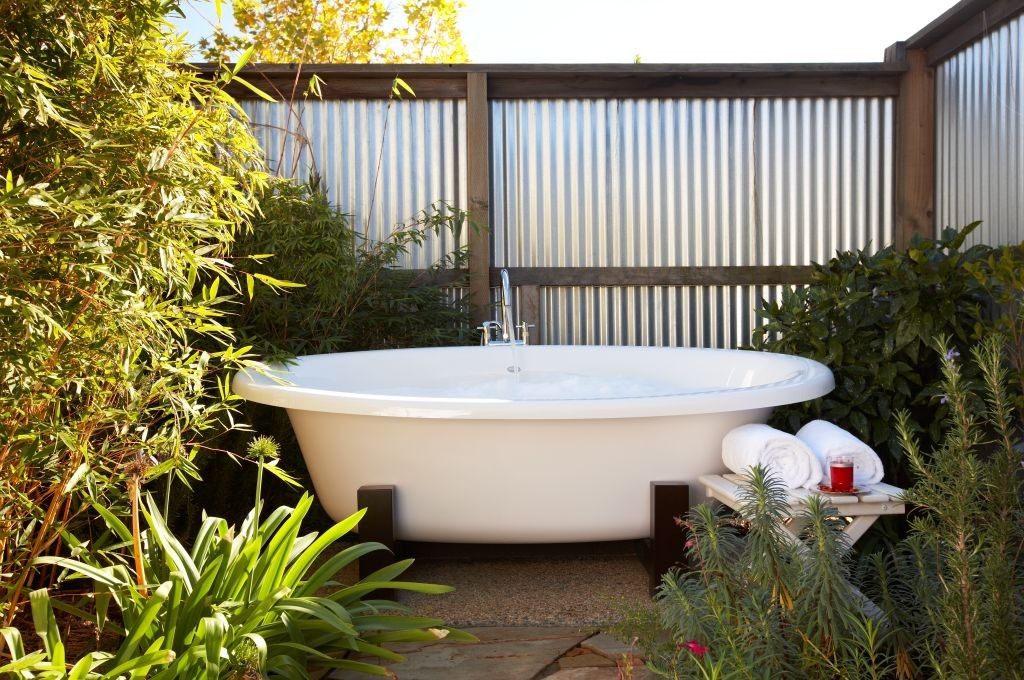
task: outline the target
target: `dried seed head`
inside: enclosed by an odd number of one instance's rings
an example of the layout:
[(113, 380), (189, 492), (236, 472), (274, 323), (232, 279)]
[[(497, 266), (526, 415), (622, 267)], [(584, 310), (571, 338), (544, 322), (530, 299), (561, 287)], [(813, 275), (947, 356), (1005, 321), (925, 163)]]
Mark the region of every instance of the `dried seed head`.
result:
[(135, 454), (125, 465), (125, 473), (129, 476), (140, 480), (156, 463), (155, 459), (139, 449)]

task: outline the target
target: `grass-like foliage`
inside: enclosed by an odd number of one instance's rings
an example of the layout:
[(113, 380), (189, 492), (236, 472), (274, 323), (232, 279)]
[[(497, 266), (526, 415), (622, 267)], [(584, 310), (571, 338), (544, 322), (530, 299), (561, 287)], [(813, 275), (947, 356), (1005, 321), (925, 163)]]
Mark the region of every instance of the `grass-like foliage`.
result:
[(246, 351), (233, 343), (224, 303), (239, 290), (228, 255), (230, 244), (253, 211), (265, 181), (260, 150), (237, 104), (222, 90), (234, 73), (210, 81), (181, 66), (188, 52), (164, 17), (177, 6), (172, 0), (22, 0), (0, 4), (0, 314), (0, 610), (8, 619), (32, 581), (31, 558), (59, 551), (67, 531), (78, 531), (93, 496), (119, 512), (126, 509), (127, 466), (141, 457), (155, 463), (148, 475), (195, 472), (191, 461), (210, 436), (223, 428), (220, 415), (234, 403), (221, 369), (244, 366)]
[[(103, 553), (78, 546), (79, 558), (41, 557), (38, 562), (63, 567), (72, 578), (92, 582), (92, 594), (77, 604), (51, 598), (45, 589), (35, 590), (30, 597), (34, 623), (43, 648), (29, 654), (17, 628), (1, 630), (12, 661), (0, 667), (0, 674), (26, 678), (95, 678), (144, 677), (156, 679), (189, 678), (308, 678), (314, 669), (348, 669), (374, 675), (391, 675), (382, 666), (345, 657), (359, 652), (397, 663), (404, 658), (380, 646), (390, 642), (474, 638), (460, 631), (444, 627), (440, 620), (409, 615), (398, 602), (363, 598), (382, 588), (441, 594), (451, 587), (396, 580), (413, 561), (405, 559), (350, 584), (336, 582), (337, 574), (366, 553), (387, 548), (377, 543), (360, 543), (338, 550), (332, 548), (363, 518), (363, 510), (318, 534), (299, 535), (313, 498), (305, 494), (294, 508), (281, 506), (261, 520), (255, 508), (237, 529), (219, 517), (205, 517), (191, 549), (174, 537), (156, 503), (148, 497), (144, 513), (148, 530), (140, 534), (102, 506), (97, 508), (121, 545)], [(77, 659), (67, 658), (54, 615), (54, 607), (95, 623), (99, 629), (114, 629), (121, 642), (114, 651), (93, 651)], [(264, 438), (250, 448), (262, 467), (274, 462), (277, 444)], [(125, 561), (120, 546), (142, 545), (133, 564)], [(119, 616), (109, 616), (113, 604)]]
[(788, 518), (784, 490), (759, 468), (750, 472), (744, 507), (738, 515), (718, 516), (708, 504), (696, 507), (686, 520), (688, 553), (694, 570), (667, 575), (657, 597), (657, 620), (634, 620), (623, 634), (632, 638), (639, 630), (653, 670), (661, 677), (676, 678), (928, 678), (987, 679), (1024, 677), (1024, 473), (1019, 416), (1012, 404), (1007, 356), (1014, 352), (1001, 335), (990, 336), (971, 353), (978, 383), (968, 381), (959, 354), (941, 342), (942, 389), (948, 406), (942, 443), (927, 454), (919, 449), (905, 410), (896, 422), (917, 482), (905, 493), (912, 524), (908, 537), (887, 552), (870, 555), (855, 573), (838, 511), (819, 496), (813, 496), (795, 520), (802, 528), (798, 542), (780, 527)]

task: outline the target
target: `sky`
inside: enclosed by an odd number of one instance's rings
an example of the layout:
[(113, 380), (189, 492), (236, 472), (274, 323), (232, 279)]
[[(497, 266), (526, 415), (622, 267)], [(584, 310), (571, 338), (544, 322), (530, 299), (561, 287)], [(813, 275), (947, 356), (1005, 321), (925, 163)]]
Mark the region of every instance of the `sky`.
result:
[[(956, 0), (466, 0), (458, 21), (472, 63), (632, 63), (638, 55), (643, 63), (881, 62), (885, 48), (912, 35), (955, 4)], [(187, 19), (174, 22), (194, 41), (210, 33), (215, 13), (212, 0), (182, 0)], [(224, 0), (225, 26), (230, 26), (230, 0)]]

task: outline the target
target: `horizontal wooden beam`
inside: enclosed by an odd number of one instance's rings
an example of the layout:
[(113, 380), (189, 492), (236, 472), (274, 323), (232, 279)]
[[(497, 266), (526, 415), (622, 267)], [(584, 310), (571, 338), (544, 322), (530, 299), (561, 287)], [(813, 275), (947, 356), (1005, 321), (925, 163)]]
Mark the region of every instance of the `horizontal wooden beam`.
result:
[[(658, 267), (508, 267), (509, 274), (512, 285), (569, 286), (707, 286), (799, 284), (810, 283), (812, 270), (810, 266), (662, 266)], [(498, 285), (500, 268), (491, 268), (491, 285)]]
[[(448, 77), (465, 80), (467, 73), (484, 73), (495, 77), (563, 74), (572, 75), (619, 75), (642, 76), (673, 74), (705, 75), (715, 77), (743, 74), (762, 77), (793, 75), (882, 75), (901, 71), (895, 66), (882, 62), (831, 63), (763, 63), (689, 64), (685, 63), (629, 64), (421, 64), (411, 63), (389, 64), (318, 64), (252, 63), (243, 68), (242, 73), (260, 72), (270, 76), (290, 76), (299, 71), (318, 74), (322, 77), (389, 77), (396, 73), (417, 77), (424, 76)], [(218, 65), (214, 63), (192, 63), (192, 67), (209, 74), (217, 73)]]
[(1024, 0), (962, 0), (906, 41), (908, 49), (922, 49), (926, 51), (928, 65), (934, 65), (958, 52), (981, 37), (1024, 12)]
[[(727, 97), (896, 96), (903, 66), (895, 63), (866, 64), (670, 65), (339, 65), (255, 64), (242, 69), (241, 75), (249, 82), (280, 100), (292, 100), (305, 93), (314, 74), (321, 81), (319, 86), (323, 99), (365, 99), (388, 98), (394, 77), (400, 77), (414, 89), (418, 98), (466, 98), (467, 74), (486, 75), (489, 99), (648, 97), (652, 98)], [(238, 99), (251, 99), (257, 95), (236, 83), (227, 90)], [(194, 67), (210, 78), (217, 73), (215, 64), (199, 64)]]
[[(659, 266), (655, 267), (507, 267), (512, 286), (722, 286), (745, 285), (803, 285), (812, 283), (812, 266)], [(465, 277), (465, 269), (446, 272), (425, 274), (422, 280), (438, 285), (449, 284)], [(489, 283), (494, 287), (500, 285), (500, 267), (492, 267), (489, 271)]]
[(714, 75), (670, 74), (650, 76), (621, 74), (617, 75), (540, 75), (530, 77), (491, 77), (490, 99), (571, 98), (632, 98), (787, 97), (892, 97), (898, 94), (898, 74), (871, 76), (839, 74), (826, 75), (780, 75), (768, 77), (753, 77), (748, 74)]

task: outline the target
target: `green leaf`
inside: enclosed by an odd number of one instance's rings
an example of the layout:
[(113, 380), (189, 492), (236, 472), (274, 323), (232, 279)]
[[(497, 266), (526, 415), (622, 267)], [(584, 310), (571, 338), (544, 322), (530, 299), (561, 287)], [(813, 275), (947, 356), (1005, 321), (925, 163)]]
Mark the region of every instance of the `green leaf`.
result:
[(236, 76), (252, 57), (256, 49), (256, 44), (254, 43), (248, 46), (240, 55), (230, 73), (232, 77)]
[(0, 667), (0, 673), (9, 674), (18, 673), (24, 678), (33, 678), (37, 675), (30, 673), (24, 673), (21, 671), (36, 670), (36, 666), (47, 660), (46, 652), (38, 651), (29, 655), (20, 657)]
[(133, 626), (128, 632), (112, 662), (116, 666), (124, 663), (135, 654), (138, 648), (144, 640), (156, 637), (158, 628), (155, 624), (158, 615), (164, 613), (164, 607), (173, 585), (171, 580), (163, 583), (150, 594)]
[(443, 626), (443, 622), (435, 618), (379, 614), (354, 617), (353, 622), (357, 629), (361, 631), (368, 630), (394, 630), (436, 628)]
[(108, 528), (112, 530), (119, 538), (127, 544), (133, 543), (133, 536), (131, 531), (123, 522), (100, 503), (93, 503), (93, 507), (104, 520)]
[(283, 611), (292, 611), (323, 622), (339, 632), (348, 635), (356, 635), (356, 631), (351, 622), (349, 614), (342, 606), (327, 598), (284, 598), (277, 602), (276, 609)]
[(38, 589), (30, 592), (30, 599), (32, 615), (35, 630), (38, 636), (43, 640), (48, 659), (56, 666), (62, 666), (65, 662), (64, 648), (50, 602), (49, 595), (46, 589)]
[(162, 549), (164, 557), (170, 570), (180, 572), (183, 576), (186, 590), (190, 591), (199, 578), (199, 573), (189, 554), (168, 528), (152, 496), (147, 494), (144, 512), (149, 527), (158, 544)]
[(146, 677), (149, 670), (156, 666), (168, 665), (176, 659), (175, 651), (168, 649), (154, 650), (129, 659), (107, 672), (104, 677), (116, 678), (125, 673), (131, 673), (131, 677)]
[(294, 594), (299, 597), (313, 595), (321, 588), (328, 584), (331, 578), (351, 563), (365, 555), (378, 550), (388, 550), (383, 544), (372, 542), (363, 542), (349, 547), (330, 557), (307, 579), (295, 588)]
[(299, 501), (289, 517), (274, 534), (264, 549), (253, 571), (253, 576), (258, 586), (256, 593), (259, 598), (265, 597), (283, 584), (283, 577), (287, 566), (287, 562), (302, 522), (306, 515), (313, 499), (309, 494), (304, 494)]
[(335, 543), (352, 530), (365, 515), (366, 509), (361, 509), (330, 528), (296, 558), (283, 577), (282, 584), (295, 589), (310, 566), (321, 554), (324, 550)]
[(223, 615), (218, 614), (211, 617), (205, 617), (202, 621), (202, 635), (204, 643), (206, 667), (206, 676), (208, 680), (218, 680), (220, 675), (222, 657), (226, 657), (225, 642), (228, 634), (229, 626)]
[(396, 76), (393, 81), (392, 90), (394, 94), (400, 96), (402, 90), (414, 97), (416, 96), (412, 88), (402, 79)]
[(261, 89), (257, 87), (242, 77), (237, 75), (237, 71), (232, 76), (231, 81), (240, 84), (244, 87), (252, 92), (262, 99), (271, 103), (277, 103), (276, 99)]

